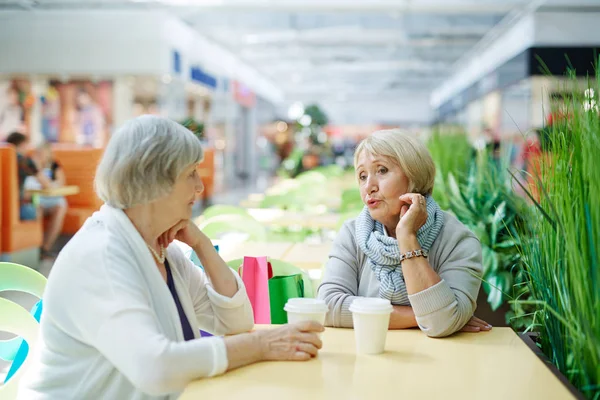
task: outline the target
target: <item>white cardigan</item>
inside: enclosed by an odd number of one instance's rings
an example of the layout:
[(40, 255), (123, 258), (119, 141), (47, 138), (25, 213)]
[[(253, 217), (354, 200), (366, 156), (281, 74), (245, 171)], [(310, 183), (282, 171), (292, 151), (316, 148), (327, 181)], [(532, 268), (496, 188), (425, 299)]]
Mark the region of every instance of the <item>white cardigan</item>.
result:
[(239, 290), (231, 299), (215, 292), (204, 272), (189, 261), (175, 244), (169, 246), (167, 255), (179, 299), (196, 337), (190, 341), (184, 341), (181, 325), (174, 300), (142, 238), (123, 212), (106, 205), (89, 219), (59, 255), (51, 272), (45, 292), (39, 343), (32, 350), (32, 361), (21, 382), (19, 399), (175, 399), (190, 381), (223, 373), (228, 365), (224, 340), (220, 337), (200, 338), (199, 328), (217, 335), (241, 333), (253, 328), (252, 309), (242, 282), (236, 274)]

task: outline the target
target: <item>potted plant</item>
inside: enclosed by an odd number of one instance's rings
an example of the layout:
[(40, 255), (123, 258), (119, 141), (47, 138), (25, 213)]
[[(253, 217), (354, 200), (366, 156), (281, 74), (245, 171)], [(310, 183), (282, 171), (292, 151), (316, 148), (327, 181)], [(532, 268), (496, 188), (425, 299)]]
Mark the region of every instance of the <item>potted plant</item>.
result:
[[(594, 86), (589, 85), (583, 96), (576, 90), (571, 98), (561, 106), (568, 110), (569, 119), (548, 128), (546, 134), (551, 139), (546, 152), (540, 157), (534, 170), (534, 187), (523, 187), (531, 199), (536, 211), (529, 222), (533, 235), (524, 242), (522, 251), (530, 299), (519, 303), (534, 307), (533, 320), (530, 329), (538, 333), (538, 346), (547, 357), (586, 398), (600, 399), (600, 208), (598, 204), (600, 197), (600, 164), (597, 159), (600, 152), (600, 118), (598, 114), (597, 98), (599, 75)], [(537, 197), (532, 194), (532, 189), (536, 189)]]

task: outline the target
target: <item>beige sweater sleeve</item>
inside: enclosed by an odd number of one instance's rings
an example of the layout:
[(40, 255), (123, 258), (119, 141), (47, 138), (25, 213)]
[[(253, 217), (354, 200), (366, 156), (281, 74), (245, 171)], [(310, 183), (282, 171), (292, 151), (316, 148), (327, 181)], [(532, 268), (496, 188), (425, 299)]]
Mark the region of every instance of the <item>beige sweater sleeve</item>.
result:
[(342, 227), (333, 244), (321, 283), (318, 290), (318, 298), (323, 300), (327, 303), (329, 310), (325, 323), (326, 326), (339, 327), (353, 327), (352, 315), (348, 308), (358, 294), (359, 264), (356, 244), (353, 233), (348, 222)]
[[(436, 270), (442, 280), (436, 285), (408, 297), (421, 330), (431, 337), (442, 337), (450, 335), (461, 329), (473, 315), (476, 307), (476, 301), (481, 282), (482, 270), (482, 252), (479, 240), (466, 229), (453, 233), (459, 235), (450, 239), (436, 262), (440, 266)], [(446, 236), (442, 239), (449, 240)]]

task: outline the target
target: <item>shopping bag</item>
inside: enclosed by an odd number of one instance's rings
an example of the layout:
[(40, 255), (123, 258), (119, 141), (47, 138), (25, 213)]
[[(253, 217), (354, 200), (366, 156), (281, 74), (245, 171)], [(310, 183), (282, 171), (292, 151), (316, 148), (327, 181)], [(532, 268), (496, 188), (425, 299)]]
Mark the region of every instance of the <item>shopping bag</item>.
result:
[(243, 263), (241, 268), (240, 274), (253, 310), (255, 324), (271, 324), (269, 286), (268, 280), (273, 276), (272, 267), (267, 261), (267, 257), (244, 257)]
[(302, 274), (295, 274), (293, 275), (272, 277), (268, 282), (270, 301), (270, 308), (271, 324), (285, 324), (288, 322), (287, 313), (284, 309), (285, 305), (290, 298), (304, 297), (304, 283)]

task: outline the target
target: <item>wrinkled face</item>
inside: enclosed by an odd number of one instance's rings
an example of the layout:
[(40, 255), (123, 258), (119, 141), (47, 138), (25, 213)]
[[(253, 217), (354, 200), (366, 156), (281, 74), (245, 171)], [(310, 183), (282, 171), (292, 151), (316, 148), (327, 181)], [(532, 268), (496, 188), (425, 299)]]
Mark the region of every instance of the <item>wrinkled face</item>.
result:
[(407, 177), (399, 166), (389, 158), (371, 154), (364, 150), (359, 156), (357, 161), (356, 170), (360, 193), (364, 203), (369, 209), (370, 214), (373, 219), (378, 221), (387, 226), (399, 220), (401, 208), (404, 203), (399, 200), (400, 196), (407, 193), (409, 189), (409, 181)]
[(190, 219), (192, 216), (192, 209), (197, 197), (203, 190), (203, 184), (197, 172), (195, 164), (185, 169), (183, 173), (178, 177), (171, 193), (165, 197), (157, 200), (157, 208), (169, 213), (175, 221)]

